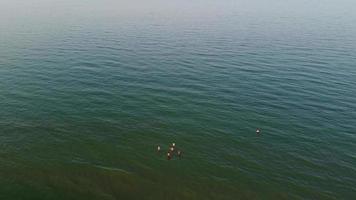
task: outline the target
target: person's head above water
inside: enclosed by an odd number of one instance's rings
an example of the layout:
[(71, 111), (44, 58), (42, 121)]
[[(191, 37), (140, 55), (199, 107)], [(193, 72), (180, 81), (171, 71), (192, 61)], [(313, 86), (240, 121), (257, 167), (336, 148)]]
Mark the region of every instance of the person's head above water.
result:
[(177, 153), (178, 158), (181, 159), (182, 154), (181, 150), (178, 150)]
[(172, 146), (175, 147), (175, 143), (172, 143)]

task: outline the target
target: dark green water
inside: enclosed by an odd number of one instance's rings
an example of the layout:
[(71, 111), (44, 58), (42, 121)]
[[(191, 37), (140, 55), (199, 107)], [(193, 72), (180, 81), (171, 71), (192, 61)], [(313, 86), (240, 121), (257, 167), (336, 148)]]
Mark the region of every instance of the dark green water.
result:
[[(232, 199), (356, 199), (356, 19), (355, 2), (344, 0), (338, 3), (311, 1), (198, 1), (118, 1), (54, 1), (32, 0), (28, 2), (4, 0), (0, 5), (0, 199), (56, 199)], [(154, 148), (159, 144), (165, 150), (172, 141), (184, 152), (182, 160), (166, 160), (164, 155), (157, 155)], [(256, 136), (255, 131), (258, 126), (262, 129), (262, 135)]]

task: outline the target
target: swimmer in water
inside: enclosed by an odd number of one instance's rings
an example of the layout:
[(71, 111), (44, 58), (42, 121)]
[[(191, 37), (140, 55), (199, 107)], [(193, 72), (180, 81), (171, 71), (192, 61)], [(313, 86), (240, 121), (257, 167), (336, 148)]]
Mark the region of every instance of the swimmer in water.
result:
[(157, 148), (157, 152), (159, 153), (161, 149), (160, 145), (158, 145)]
[(183, 153), (179, 150), (178, 149), (177, 154), (179, 158), (180, 160), (181, 158), (181, 154)]
[(261, 132), (259, 128), (256, 129), (256, 134), (259, 135), (260, 133)]
[(171, 153), (169, 151), (167, 154), (167, 160), (171, 160)]
[(175, 143), (171, 143), (173, 144), (169, 147), (169, 151), (174, 152), (175, 148)]

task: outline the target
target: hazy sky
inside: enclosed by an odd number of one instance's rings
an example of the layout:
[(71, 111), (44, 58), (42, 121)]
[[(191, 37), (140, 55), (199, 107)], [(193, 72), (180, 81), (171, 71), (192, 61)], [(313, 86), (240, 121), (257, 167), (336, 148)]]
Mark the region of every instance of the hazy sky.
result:
[(78, 14), (82, 15), (99, 13), (106, 14), (114, 13), (129, 14), (139, 14), (152, 12), (170, 14), (191, 12), (202, 13), (241, 11), (246, 11), (260, 13), (283, 13), (287, 12), (292, 13), (316, 14), (317, 13), (322, 14), (329, 13), (330, 15), (337, 14), (344, 14), (348, 15), (356, 11), (356, 1), (352, 0), (25, 0), (0, 0), (0, 10), (1, 16), (9, 16), (13, 15), (20, 16), (41, 14), (43, 15)]
[(76, 24), (88, 24), (96, 26), (97, 22), (109, 23), (121, 21), (122, 22), (129, 21), (128, 18), (133, 18), (137, 21), (146, 20), (152, 18), (156, 20), (162, 19), (173, 24), (195, 20), (218, 20), (241, 19), (246, 21), (246, 17), (253, 23), (254, 20), (276, 21), (280, 18), (289, 18), (291, 23), (297, 23), (301, 24), (307, 22), (319, 23), (327, 25), (329, 22), (333, 26), (345, 26), (339, 29), (351, 29), (356, 32), (356, 0), (0, 0), (0, 28), (3, 31), (9, 30), (14, 26), (27, 26), (47, 24), (53, 26), (66, 26)]

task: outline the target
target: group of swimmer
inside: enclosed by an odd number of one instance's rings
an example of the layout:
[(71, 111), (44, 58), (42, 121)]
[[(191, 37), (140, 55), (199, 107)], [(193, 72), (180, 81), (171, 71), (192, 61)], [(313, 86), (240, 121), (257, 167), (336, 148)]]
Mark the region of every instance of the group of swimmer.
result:
[[(182, 153), (182, 151), (176, 148), (176, 144), (174, 143), (172, 143), (169, 147), (167, 153), (167, 160), (171, 160), (175, 154), (176, 155), (177, 155), (179, 159), (181, 159)], [(161, 147), (159, 144), (157, 147), (157, 153), (160, 153), (161, 151)]]
[[(174, 143), (172, 143), (169, 147), (167, 153), (167, 160), (171, 160), (172, 159), (174, 155), (178, 156), (179, 159), (181, 159), (182, 153), (182, 151), (176, 148), (176, 144)], [(157, 153), (161, 153), (161, 146), (159, 145), (157, 145)], [(256, 134), (259, 135), (260, 135), (261, 132), (260, 128), (257, 128), (256, 130)]]

